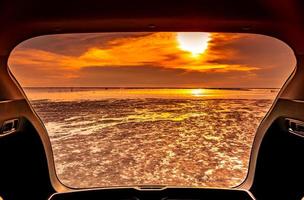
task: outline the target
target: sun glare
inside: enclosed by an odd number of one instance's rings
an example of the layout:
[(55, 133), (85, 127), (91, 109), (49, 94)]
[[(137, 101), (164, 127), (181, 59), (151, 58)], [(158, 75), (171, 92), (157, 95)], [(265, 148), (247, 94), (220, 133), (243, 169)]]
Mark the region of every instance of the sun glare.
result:
[(202, 96), (204, 94), (204, 90), (202, 89), (193, 89), (192, 91), (191, 89), (191, 94), (194, 96)]
[(178, 33), (177, 34), (177, 40), (179, 44), (179, 48), (182, 50), (189, 52), (194, 56), (196, 57), (197, 56), (204, 53), (208, 47), (208, 43), (210, 39), (210, 35), (209, 33), (199, 32), (180, 32)]

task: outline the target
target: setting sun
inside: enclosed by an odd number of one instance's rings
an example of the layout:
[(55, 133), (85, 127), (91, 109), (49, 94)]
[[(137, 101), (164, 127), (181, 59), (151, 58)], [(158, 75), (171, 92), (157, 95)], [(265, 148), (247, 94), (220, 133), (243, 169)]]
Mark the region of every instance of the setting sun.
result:
[(181, 33), (177, 33), (177, 40), (179, 44), (179, 48), (182, 50), (189, 52), (194, 56), (197, 56), (205, 52), (208, 47), (208, 43), (210, 39), (209, 36), (210, 35), (209, 33), (199, 32), (179, 32)]

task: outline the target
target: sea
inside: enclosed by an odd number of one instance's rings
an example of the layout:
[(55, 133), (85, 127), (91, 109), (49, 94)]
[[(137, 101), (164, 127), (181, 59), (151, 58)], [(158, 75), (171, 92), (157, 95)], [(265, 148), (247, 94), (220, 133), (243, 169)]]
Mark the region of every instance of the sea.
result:
[(233, 187), (242, 183), (247, 173), (251, 149), (257, 128), (269, 110), (280, 89), (224, 88), (110, 88), (88, 87), (51, 87), (39, 88), (23, 88), (32, 106), (44, 124), (49, 136), (52, 147), (57, 176), (62, 183), (71, 188), (150, 186), (207, 187)]

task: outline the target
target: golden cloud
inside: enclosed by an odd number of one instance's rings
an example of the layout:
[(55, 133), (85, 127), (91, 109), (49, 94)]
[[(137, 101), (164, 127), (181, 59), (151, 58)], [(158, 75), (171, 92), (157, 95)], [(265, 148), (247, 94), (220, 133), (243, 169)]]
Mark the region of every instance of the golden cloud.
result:
[(232, 49), (217, 49), (219, 43), (231, 42), (239, 37), (235, 35), (219, 34), (211, 34), (207, 50), (201, 55), (197, 57), (193, 57), (187, 52), (180, 49), (176, 37), (176, 33), (153, 33), (139, 37), (135, 37), (117, 38), (109, 41), (105, 47), (101, 46), (93, 46), (79, 56), (71, 55), (64, 55), (57, 53), (36, 49), (29, 49), (23, 48), (14, 50), (11, 56), (9, 64), (15, 66), (26, 66), (37, 67), (43, 69), (58, 69), (71, 71), (80, 69), (85, 67), (94, 66), (104, 67), (109, 66), (137, 66), (142, 67), (146, 65), (166, 68), (205, 72), (212, 71), (224, 72), (231, 71), (247, 71), (256, 70), (257, 68), (253, 66), (244, 65), (236, 63), (225, 63), (226, 58), (234, 58), (240, 55)]

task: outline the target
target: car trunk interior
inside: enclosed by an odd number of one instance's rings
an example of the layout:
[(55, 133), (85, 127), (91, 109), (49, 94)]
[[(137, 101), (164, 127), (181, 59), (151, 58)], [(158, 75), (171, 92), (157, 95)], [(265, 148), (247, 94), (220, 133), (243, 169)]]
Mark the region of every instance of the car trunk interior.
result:
[[(297, 58), (297, 67), (295, 73), (291, 76), (282, 89), (271, 110), (258, 128), (253, 147), (247, 179), (238, 188), (248, 190), (259, 200), (276, 199), (301, 199), (304, 195), (303, 181), (304, 177), (303, 168), (304, 136), (301, 124), (304, 119), (304, 71), (303, 60), (304, 44), (302, 19), (292, 14), (293, 9), (304, 8), (299, 1), (295, 1), (301, 6), (293, 7), (292, 3), (285, 7), (281, 1), (250, 2), (238, 1), (225, 1), (221, 0), (201, 2), (192, 0), (179, 2), (172, 8), (171, 2), (153, 1), (131, 1), (127, 4), (115, 1), (77, 1), (72, 3), (55, 1), (49, 1), (43, 2), (31, 0), (30, 2), (14, 1), (0, 1), (0, 19), (2, 26), (0, 33), (0, 175), (0, 195), (5, 200), (35, 199), (40, 200), (46, 199), (56, 192), (61, 192), (73, 190), (61, 184), (56, 176), (50, 141), (42, 123), (31, 107), (21, 88), (8, 71), (7, 62), (11, 50), (19, 43), (34, 36), (58, 33), (90, 32), (138, 31), (206, 31), (259, 33), (274, 36), (286, 42), (294, 51)], [(285, 16), (278, 16), (281, 10)], [(290, 120), (296, 120), (292, 126)], [(294, 23), (288, 22), (294, 19)]]

